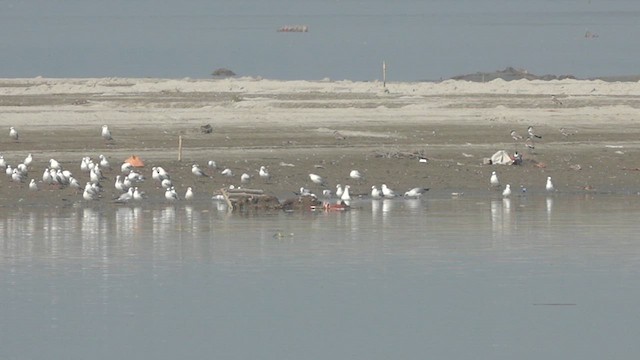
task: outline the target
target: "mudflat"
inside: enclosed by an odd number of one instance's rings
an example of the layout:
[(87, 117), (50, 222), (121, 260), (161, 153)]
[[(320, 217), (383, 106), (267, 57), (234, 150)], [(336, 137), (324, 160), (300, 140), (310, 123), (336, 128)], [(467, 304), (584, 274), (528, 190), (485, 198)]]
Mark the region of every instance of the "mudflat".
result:
[[(37, 206), (59, 206), (86, 202), (77, 190), (43, 183), (42, 175), (50, 159), (56, 159), (83, 184), (89, 181), (89, 174), (80, 170), (81, 159), (87, 155), (96, 161), (101, 153), (109, 160), (112, 169), (104, 169), (102, 202), (109, 203), (121, 193), (113, 185), (123, 160), (135, 154), (146, 163), (140, 171), (147, 179), (138, 185), (152, 202), (164, 202), (164, 190), (151, 177), (151, 167), (161, 166), (168, 171), (179, 194), (193, 186), (197, 201), (209, 201), (216, 190), (231, 185), (262, 189), (281, 198), (292, 197), (302, 186), (320, 194), (325, 187), (310, 182), (310, 172), (324, 177), (327, 189), (335, 190), (336, 184), (350, 185), (352, 195), (368, 195), (372, 185), (386, 184), (400, 194), (412, 187), (430, 187), (429, 196), (448, 196), (452, 193), (479, 194), (500, 194), (489, 186), (491, 171), (497, 171), (502, 186), (509, 183), (516, 193), (525, 187), (529, 193), (543, 193), (547, 177), (551, 176), (558, 193), (608, 193), (637, 194), (640, 190), (640, 84), (633, 82), (612, 82), (576, 80), (548, 81), (492, 81), (485, 84), (451, 80), (439, 83), (391, 83), (336, 81), (280, 81), (244, 78), (211, 80), (134, 79), (124, 78), (86, 79), (32, 79), (0, 79), (0, 153), (13, 168), (32, 153), (34, 159), (21, 183), (0, 175), (0, 202), (4, 208), (18, 203)], [(486, 165), (482, 161), (501, 149), (524, 156), (522, 165)], [(541, 138), (533, 138), (533, 149), (524, 145), (529, 125)], [(101, 138), (101, 125), (108, 125), (114, 138), (111, 142)], [(190, 172), (195, 162), (211, 177), (197, 177)], [(259, 166), (266, 166), (272, 178), (265, 180), (258, 175)], [(365, 177), (361, 180), (351, 179), (348, 173), (357, 168)], [(36, 179), (39, 191), (28, 190), (29, 179)], [(18, 141), (9, 137), (9, 127), (19, 130)], [(248, 184), (239, 181), (243, 172), (252, 176)], [(235, 174), (229, 178), (220, 173), (227, 167)], [(515, 141), (509, 133), (514, 130), (524, 138)], [(179, 162), (178, 140), (182, 137), (182, 154)], [(217, 163), (217, 169), (206, 166), (211, 159)], [(212, 132), (206, 133), (202, 127), (209, 125)]]

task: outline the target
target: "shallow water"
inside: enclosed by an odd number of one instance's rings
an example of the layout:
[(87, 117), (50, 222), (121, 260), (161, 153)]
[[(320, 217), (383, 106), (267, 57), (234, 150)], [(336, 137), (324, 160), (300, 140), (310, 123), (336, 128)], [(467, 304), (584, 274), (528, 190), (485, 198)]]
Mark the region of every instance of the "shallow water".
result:
[(147, 207), (121, 207), (106, 212), (95, 208), (17, 209), (0, 217), (0, 334), (2, 359), (220, 358), (227, 359), (413, 359), (418, 358), (565, 359), (633, 358), (640, 350), (636, 336), (640, 331), (638, 317), (640, 257), (637, 220), (640, 210), (636, 197), (559, 195), (511, 198), (469, 197), (413, 200), (357, 201), (350, 212), (255, 215), (230, 215), (211, 204)]

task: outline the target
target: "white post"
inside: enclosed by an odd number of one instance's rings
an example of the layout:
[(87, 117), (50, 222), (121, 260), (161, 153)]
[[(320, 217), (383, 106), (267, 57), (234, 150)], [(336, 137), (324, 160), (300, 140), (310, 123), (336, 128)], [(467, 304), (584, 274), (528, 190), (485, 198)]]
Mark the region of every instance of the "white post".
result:
[(386, 88), (386, 63), (384, 60), (382, 65), (383, 73), (383, 87)]

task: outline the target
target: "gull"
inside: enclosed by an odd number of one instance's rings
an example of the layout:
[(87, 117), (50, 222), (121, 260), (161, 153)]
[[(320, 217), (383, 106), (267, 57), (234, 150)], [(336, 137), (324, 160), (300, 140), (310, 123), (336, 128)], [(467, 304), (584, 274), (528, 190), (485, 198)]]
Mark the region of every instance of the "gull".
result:
[(371, 188), (371, 197), (374, 199), (378, 199), (382, 198), (382, 194), (380, 190), (374, 185)]
[(250, 181), (251, 177), (249, 174), (245, 173), (243, 173), (240, 178), (241, 182), (244, 183), (248, 183)]
[(101, 135), (103, 139), (104, 139), (107, 141), (112, 141), (113, 139), (113, 138), (109, 129), (107, 125), (102, 125)]
[(125, 172), (130, 171), (134, 168), (132, 164), (127, 162), (123, 162), (123, 164), (121, 166), (121, 172)]
[(89, 157), (83, 157), (81, 161), (80, 168), (81, 171), (86, 172), (90, 171), (89, 165), (90, 159)]
[(511, 130), (510, 133), (511, 136), (514, 141), (518, 141), (523, 140), (523, 137), (516, 132), (515, 130)]
[(259, 170), (259, 176), (266, 181), (269, 181), (270, 179), (270, 174), (266, 168), (265, 166), (261, 166)]
[(191, 170), (194, 175), (200, 177), (209, 177), (197, 164), (193, 164), (192, 166), (192, 170)]
[(6, 161), (3, 156), (4, 155), (0, 155), (0, 167), (5, 168), (6, 168), (7, 164), (6, 165)]
[(134, 189), (133, 188), (129, 188), (128, 191), (122, 194), (117, 198), (114, 201), (114, 202), (121, 203), (127, 202), (133, 198)]
[(58, 161), (52, 158), (52, 159), (49, 160), (49, 168), (52, 169), (57, 170), (61, 169), (61, 167)]
[(310, 173), (309, 176), (310, 180), (314, 183), (323, 186), (325, 186), (325, 182), (323, 178), (320, 176), (316, 174)]
[(492, 171), (492, 173), (490, 179), (490, 185), (493, 187), (497, 187), (500, 185), (499, 180), (495, 171)]
[(99, 165), (104, 168), (109, 169), (111, 168), (110, 165), (109, 161), (107, 159), (104, 155), (100, 154), (99, 156), (100, 162), (99, 160)]
[(407, 198), (417, 198), (422, 196), (425, 192), (429, 190), (429, 188), (428, 188), (417, 187), (413, 188), (404, 193), (404, 197)]
[(341, 185), (342, 184), (337, 184), (336, 187), (336, 191), (335, 193), (337, 197), (341, 197), (343, 193), (343, 189)]
[(550, 176), (548, 178), (547, 176), (546, 187), (546, 191), (549, 192), (553, 192), (555, 189)]
[(531, 137), (527, 137), (527, 139), (525, 141), (525, 145), (528, 149), (532, 150), (535, 149), (535, 145), (532, 138)]
[(161, 186), (166, 189), (170, 189), (173, 185), (171, 180), (167, 178), (168, 179), (163, 179), (161, 182)]
[(332, 195), (332, 194), (331, 190), (327, 189), (324, 189), (322, 193), (324, 197), (330, 198)]
[(90, 170), (90, 182), (93, 183), (99, 183), (102, 178), (100, 173), (98, 169), (97, 172), (95, 167), (91, 172)]
[(233, 173), (231, 169), (227, 168), (225, 169), (220, 173), (223, 175), (228, 177), (232, 177), (233, 175)]
[(43, 173), (42, 178), (43, 182), (50, 185), (51, 184), (53, 183), (53, 179), (51, 175), (50, 170), (49, 168), (46, 168)]
[(75, 189), (79, 189), (78, 190), (82, 187), (81, 186), (79, 182), (76, 178), (72, 177), (70, 177), (69, 182), (69, 186)]
[(152, 170), (152, 178), (156, 181), (161, 182), (170, 178), (169, 174), (161, 167), (153, 167)]
[(192, 200), (194, 198), (194, 194), (192, 188), (193, 187), (188, 187), (185, 194), (184, 199), (187, 200)]
[(13, 172), (13, 168), (9, 165), (7, 165), (5, 172), (6, 175), (10, 177), (12, 176)]
[(142, 174), (135, 171), (130, 171), (127, 177), (130, 181), (141, 182), (142, 182), (146, 179), (145, 178)]
[(209, 160), (208, 163), (208, 167), (213, 169), (217, 169), (217, 165), (215, 161), (211, 160)]
[(27, 166), (25, 164), (21, 163), (17, 165), (16, 168), (21, 174), (22, 175), (27, 175), (28, 171)]
[(23, 176), (20, 171), (16, 168), (17, 169), (13, 169), (11, 177), (13, 182), (22, 182), (23, 180)]
[(174, 187), (169, 187), (171, 188), (167, 188), (165, 192), (165, 198), (170, 201), (175, 201), (179, 199)]
[(97, 199), (97, 193), (94, 192), (90, 186), (85, 188), (83, 192), (83, 198), (88, 201)]
[(350, 194), (349, 193), (350, 185), (345, 185), (343, 193), (340, 198), (342, 200), (346, 201), (351, 200)]
[(339, 131), (335, 130), (333, 133), (336, 140), (345, 140), (345, 136), (340, 133)]
[(511, 191), (510, 184), (507, 184), (505, 187), (505, 188), (502, 193), (503, 198), (504, 197), (508, 197), (510, 196), (512, 192)]
[(310, 190), (303, 187), (301, 187), (298, 194), (300, 196), (315, 196), (312, 194)]
[(541, 139), (543, 137), (539, 135), (534, 133), (533, 128), (532, 126), (529, 126), (527, 130), (529, 137), (534, 138), (534, 137), (537, 138)]
[(363, 175), (357, 170), (351, 170), (349, 177), (355, 180), (361, 180), (363, 179)]
[(65, 186), (69, 184), (69, 178), (71, 175), (71, 173), (67, 171), (66, 172), (61, 170), (56, 170), (56, 173), (55, 178), (58, 184)]
[(29, 153), (25, 159), (24, 158), (23, 164), (28, 167), (29, 166), (30, 166), (33, 161), (33, 157), (31, 153)]
[(19, 137), (18, 131), (13, 127), (10, 127), (10, 130), (9, 135), (13, 140), (18, 141)]
[(29, 185), (29, 190), (33, 191), (37, 191), (38, 189), (37, 183), (36, 183), (35, 179), (31, 179)]
[(121, 175), (116, 175), (114, 186), (116, 189), (123, 192), (128, 191), (128, 188), (126, 188), (121, 178)]
[(558, 99), (557, 98), (554, 94), (553, 96), (552, 94), (551, 99), (554, 103), (555, 104), (561, 106), (564, 104)]
[(382, 184), (381, 186), (381, 190), (384, 197), (387, 198), (392, 198), (396, 196), (395, 192), (389, 188), (388, 188), (386, 184)]
[(138, 187), (134, 187), (133, 195), (133, 199), (136, 200), (143, 200), (145, 196), (145, 193), (139, 190)]

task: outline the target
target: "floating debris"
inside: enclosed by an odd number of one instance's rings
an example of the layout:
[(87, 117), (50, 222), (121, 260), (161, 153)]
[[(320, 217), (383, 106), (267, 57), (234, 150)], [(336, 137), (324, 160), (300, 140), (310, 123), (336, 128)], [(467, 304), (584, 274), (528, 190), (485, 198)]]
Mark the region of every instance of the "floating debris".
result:
[(308, 32), (310, 28), (306, 25), (285, 25), (277, 29), (277, 32)]

